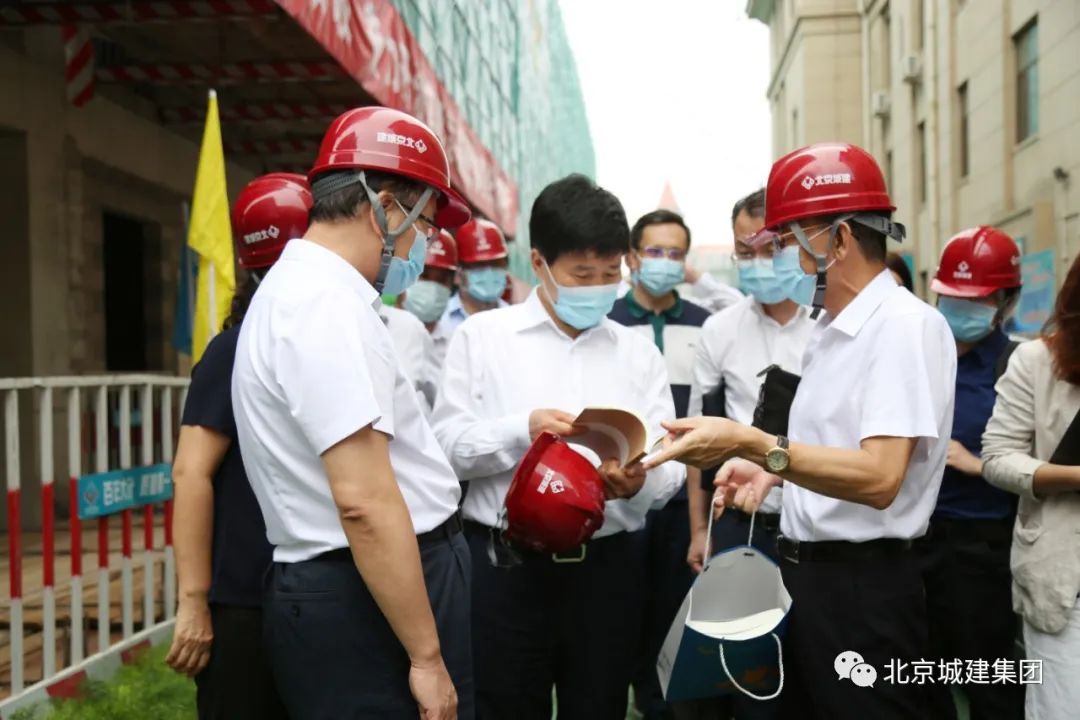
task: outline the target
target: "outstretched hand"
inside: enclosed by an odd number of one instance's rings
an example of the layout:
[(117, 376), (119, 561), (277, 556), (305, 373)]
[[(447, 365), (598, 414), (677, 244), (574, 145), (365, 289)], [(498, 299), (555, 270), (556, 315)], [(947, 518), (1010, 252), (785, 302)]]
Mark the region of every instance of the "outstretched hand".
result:
[(662, 422), (671, 441), (664, 449), (646, 459), (643, 464), (647, 471), (670, 460), (678, 460), (693, 467), (706, 468), (719, 465), (736, 451), (747, 429), (745, 426), (724, 418), (700, 416)]

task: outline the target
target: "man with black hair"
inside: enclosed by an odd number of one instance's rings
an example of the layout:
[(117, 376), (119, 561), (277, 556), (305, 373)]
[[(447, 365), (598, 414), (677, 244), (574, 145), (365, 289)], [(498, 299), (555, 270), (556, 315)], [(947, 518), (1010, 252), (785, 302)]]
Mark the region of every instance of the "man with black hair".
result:
[(548, 185), (535, 200), (529, 220), (533, 269), (541, 283), (522, 304), (471, 315), (451, 338), (433, 418), (436, 434), (460, 479), (471, 484), (462, 509), (473, 561), (473, 642), (479, 719), (550, 720), (553, 686), (561, 717), (620, 720), (625, 717), (628, 688), (640, 638), (645, 558), (644, 526), (648, 510), (662, 506), (681, 486), (685, 473), (677, 464), (646, 474), (638, 463), (622, 468), (615, 459), (599, 458), (607, 499), (603, 527), (583, 546), (557, 556), (520, 549), (521, 564), (503, 568), (494, 547), (507, 492), (514, 471), (533, 439), (547, 430), (573, 441), (575, 416), (585, 407), (617, 407), (635, 411), (653, 431), (674, 408), (664, 361), (653, 341), (606, 318), (614, 303), (630, 232), (619, 200), (584, 176), (572, 175)]
[(786, 296), (822, 315), (808, 342), (788, 424), (790, 438), (723, 418), (697, 417), (664, 423), (676, 440), (644, 464), (649, 468), (672, 458), (703, 468), (723, 463), (716, 477), (718, 509), (733, 507), (754, 513), (773, 486), (784, 485), (778, 551), (783, 579), (792, 599), (784, 643), (781, 718), (922, 719), (929, 716), (925, 686), (903, 682), (905, 667), (927, 656), (927, 617), (921, 570), (912, 545), (927, 530), (944, 471), (953, 415), (956, 369), (955, 345), (944, 317), (895, 283), (885, 264), (886, 235), (902, 240), (904, 228), (891, 220), (892, 207), (880, 169), (868, 152), (847, 143), (823, 143), (802, 148), (777, 160), (768, 178), (765, 226), (771, 231), (759, 238), (774, 245), (773, 268)]
[(313, 201), (307, 233), (291, 241), (259, 287), (240, 330), (232, 379), (232, 397), (243, 464), (265, 521), (267, 538), (274, 547), (263, 598), (266, 653), (289, 717), (299, 720), (322, 718), (473, 718), (468, 581), (469, 556), (457, 512), (460, 486), (426, 419), (385, 324), (376, 311), (380, 293), (397, 294), (407, 289), (422, 271), (426, 241), (441, 227), (455, 227), (469, 218), (468, 208), (449, 184), (449, 165), (438, 137), (415, 118), (390, 108), (365, 107), (347, 111), (331, 124), (310, 177)]
[[(659, 209), (640, 217), (630, 230), (630, 248), (625, 260), (631, 271), (632, 287), (616, 302), (608, 318), (641, 333), (664, 354), (677, 417), (685, 417), (690, 393), (693, 359), (703, 325), (709, 316), (708, 310), (681, 298), (675, 287), (684, 281), (685, 262), (690, 246), (691, 234), (682, 217), (671, 210)], [(635, 702), (646, 718), (662, 717), (666, 707), (660, 689), (655, 667), (660, 647), (693, 579), (685, 562), (690, 537), (685, 486), (661, 509), (649, 513), (646, 528), (648, 551), (645, 624), (643, 630), (643, 655), (634, 680)]]

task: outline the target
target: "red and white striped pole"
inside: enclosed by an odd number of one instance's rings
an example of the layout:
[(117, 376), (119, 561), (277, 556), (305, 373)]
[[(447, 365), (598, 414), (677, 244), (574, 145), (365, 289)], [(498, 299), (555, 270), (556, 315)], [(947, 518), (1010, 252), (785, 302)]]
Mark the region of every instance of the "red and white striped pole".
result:
[[(133, 624), (133, 585), (132, 562), (132, 513), (130, 508), (121, 511), (122, 525), (122, 562), (121, 571), (122, 593), (122, 630), (124, 640), (130, 638), (134, 631)], [(119, 394), (119, 465), (121, 469), (130, 469), (132, 465), (131, 448), (131, 394), (129, 385), (122, 385)]]
[(68, 466), (70, 489), (70, 514), (69, 525), (70, 529), (71, 595), (71, 647), (70, 652), (72, 665), (81, 662), (83, 658), (83, 605), (81, 523), (78, 513), (79, 489), (79, 478), (81, 474), (81, 454), (82, 446), (80, 392), (79, 387), (73, 387), (68, 390), (67, 406)]
[(72, 24), (64, 24), (61, 29), (64, 47), (66, 88), (69, 101), (76, 107), (84, 106), (94, 95), (94, 53), (89, 34), (85, 27)]
[[(173, 500), (165, 500), (164, 515), (164, 615), (167, 620), (174, 618), (176, 603), (176, 579), (172, 529), (173, 517)], [(166, 386), (163, 390), (161, 412), (162, 462), (171, 464), (173, 460), (173, 388)], [(184, 388), (181, 393), (180, 407), (183, 408), (188, 389)]]
[[(97, 651), (102, 652), (110, 646), (110, 629), (111, 621), (109, 591), (109, 522), (107, 514), (97, 518), (98, 540), (98, 640)], [(95, 450), (96, 472), (106, 472), (108, 468), (108, 447), (107, 386), (103, 385), (97, 388), (95, 414)]]
[[(147, 629), (154, 624), (155, 618), (153, 559), (152, 554), (154, 543), (154, 507), (150, 504), (143, 506), (144, 564), (143, 628)], [(147, 383), (141, 390), (141, 466), (153, 465), (154, 418), (153, 413), (153, 387)]]
[(19, 439), (17, 390), (9, 389), (5, 397), (5, 434), (9, 561), (10, 617), (10, 679), (11, 693), (15, 694), (22, 691), (24, 676), (22, 582), (22, 566)]
[(43, 583), (43, 679), (50, 679), (56, 672), (56, 627), (55, 604), (55, 524), (53, 438), (53, 388), (45, 387), (40, 390), (39, 425), (40, 464), (42, 491)]

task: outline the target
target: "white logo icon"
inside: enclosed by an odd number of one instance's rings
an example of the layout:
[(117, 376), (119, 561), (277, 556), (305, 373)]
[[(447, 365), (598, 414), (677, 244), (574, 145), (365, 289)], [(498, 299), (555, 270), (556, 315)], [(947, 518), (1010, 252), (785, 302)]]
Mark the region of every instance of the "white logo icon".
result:
[(279, 228), (274, 225), (270, 225), (267, 230), (269, 237), (275, 239), (279, 237), (280, 232)]
[(424, 140), (393, 133), (381, 132), (376, 132), (376, 142), (405, 146), (416, 150), (422, 154), (428, 149)]
[(560, 479), (554, 479), (550, 484), (550, 488), (553, 494), (559, 494), (565, 490), (564, 482)]
[(426, 152), (427, 148), (426, 143), (422, 140), (424, 139), (420, 139), (415, 141), (415, 147), (418, 151), (418, 152), (422, 153)]
[(953, 277), (957, 279), (964, 279), (969, 280), (973, 278), (969, 265), (966, 261), (962, 261), (957, 265), (957, 269), (953, 272)]
[[(552, 481), (554, 477), (554, 470), (548, 469), (545, 473), (543, 478), (537, 489), (538, 494), (544, 494), (548, 489), (550, 484), (553, 493), (557, 493), (562, 491), (562, 484), (561, 480), (555, 480), (554, 483)], [(558, 485), (558, 489), (556, 489), (555, 485)]]
[(852, 173), (832, 173), (813, 176), (807, 176), (801, 181), (801, 185), (808, 190), (812, 187), (830, 185), (844, 185), (851, 184), (852, 180)]
[(807, 190), (813, 187), (815, 183), (813, 178), (807, 175), (800, 184)]
[(875, 667), (865, 662), (864, 658), (860, 653), (853, 651), (845, 651), (838, 654), (834, 661), (834, 668), (840, 680), (848, 679), (858, 687), (872, 687), (877, 679), (877, 672)]

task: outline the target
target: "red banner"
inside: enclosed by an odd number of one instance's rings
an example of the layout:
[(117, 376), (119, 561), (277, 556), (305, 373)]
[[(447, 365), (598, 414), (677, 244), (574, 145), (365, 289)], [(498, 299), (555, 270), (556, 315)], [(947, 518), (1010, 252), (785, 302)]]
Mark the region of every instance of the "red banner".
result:
[(403, 20), (388, 0), (276, 0), (280, 5), (327, 50), (362, 87), (381, 104), (408, 112), (428, 124), (445, 143), (455, 184), (472, 204), (509, 234), (516, 234), (518, 206), (517, 185), (503, 170), (466, 121), (463, 112), (442, 84)]

